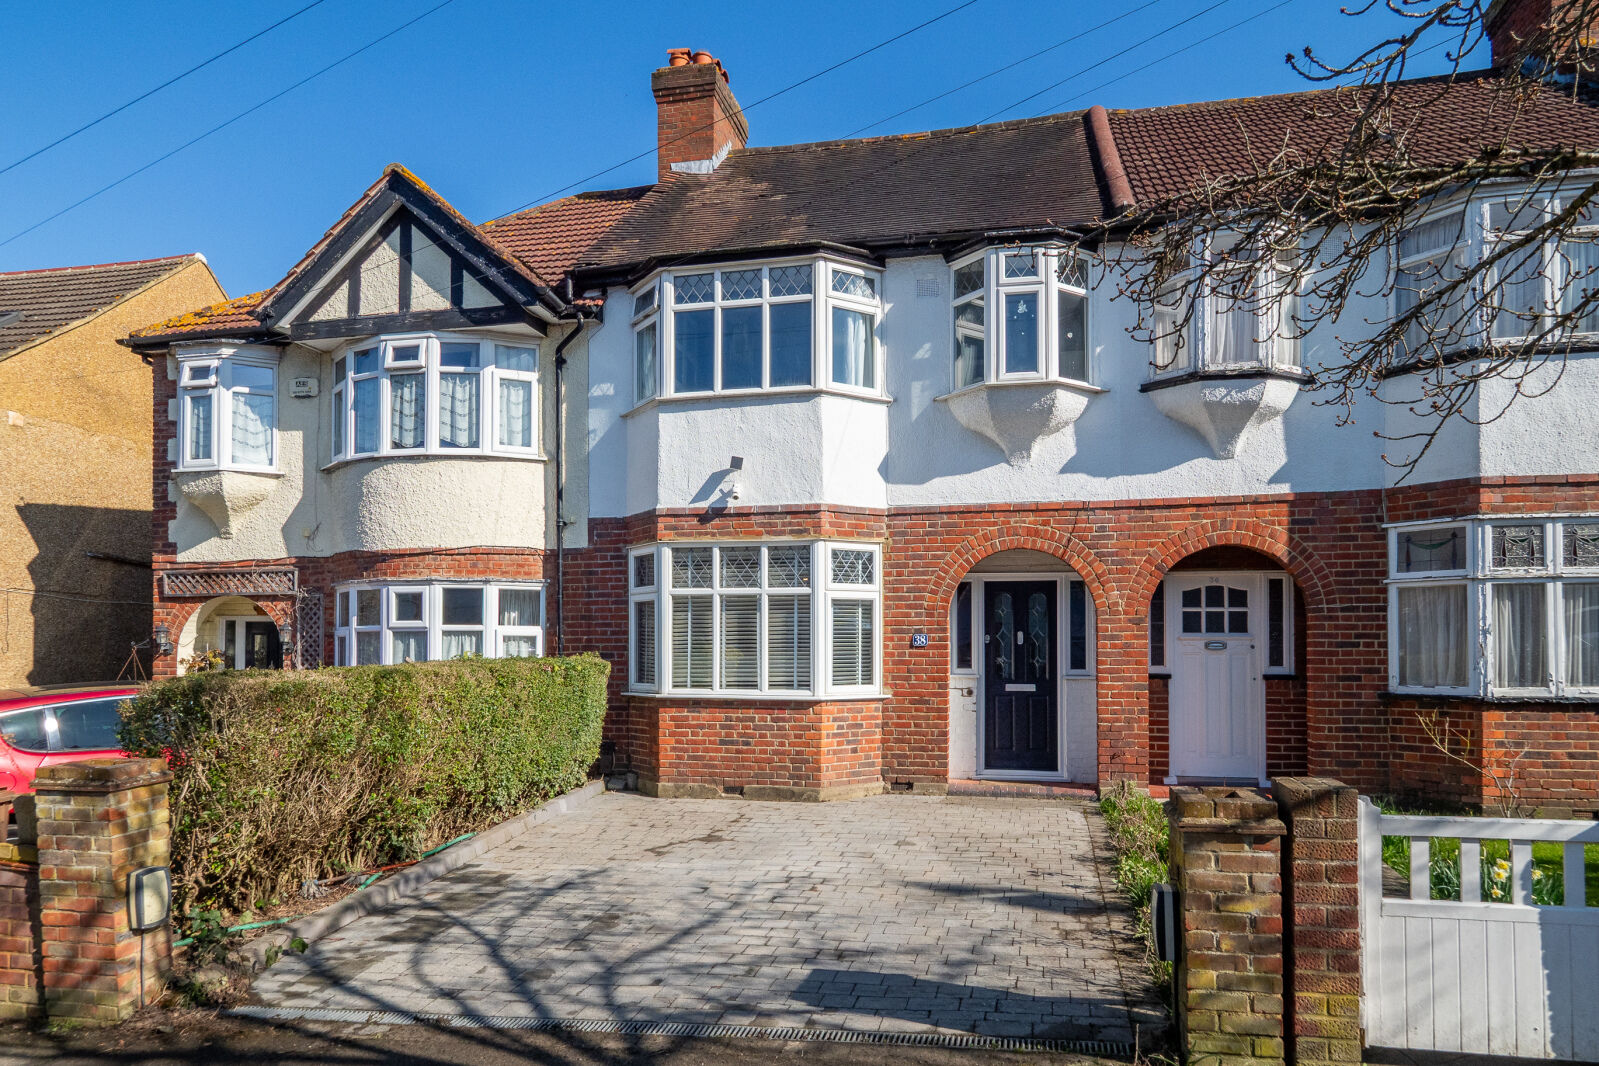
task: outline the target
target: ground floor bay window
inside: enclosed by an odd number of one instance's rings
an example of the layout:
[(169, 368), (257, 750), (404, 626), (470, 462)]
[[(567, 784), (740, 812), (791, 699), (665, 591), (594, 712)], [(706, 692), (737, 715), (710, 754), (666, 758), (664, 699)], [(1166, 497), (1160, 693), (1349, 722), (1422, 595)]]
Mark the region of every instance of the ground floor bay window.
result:
[(1599, 698), (1599, 515), (1582, 517), (1481, 519), (1396, 527), (1390, 530), (1390, 685), (1396, 691), (1515, 698)]
[(641, 692), (790, 697), (873, 695), (880, 690), (880, 548), (877, 544), (813, 542), (733, 543), (717, 544), (664, 544), (635, 549), (629, 559), (630, 689)]
[(543, 655), (543, 589), (539, 583), (485, 584), (409, 582), (380, 585), (341, 586), (336, 593), (335, 664), (342, 666), (387, 664), (459, 658), (465, 656), (506, 657)]

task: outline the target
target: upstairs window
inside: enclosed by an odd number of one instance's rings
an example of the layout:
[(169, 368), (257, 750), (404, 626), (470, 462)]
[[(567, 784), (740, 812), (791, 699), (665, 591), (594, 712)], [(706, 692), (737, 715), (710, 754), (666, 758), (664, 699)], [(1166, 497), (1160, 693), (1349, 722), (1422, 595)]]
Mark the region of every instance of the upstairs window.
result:
[(332, 458), (336, 460), (378, 455), (487, 453), (537, 455), (539, 447), (538, 348), (534, 345), (446, 335), (422, 335), (374, 339), (353, 346), (335, 358), (332, 397)]
[[(1532, 234), (1567, 208), (1569, 192), (1521, 191), (1438, 207), (1399, 234), (1394, 251), (1393, 316), (1398, 320), (1431, 296), (1439, 301), (1405, 326), (1400, 353), (1414, 359), (1447, 355), (1460, 349), (1493, 342), (1512, 342), (1549, 335), (1556, 316), (1577, 313), (1599, 285), (1599, 208), (1588, 207), (1562, 235), (1532, 239)], [(1552, 343), (1567, 337), (1599, 334), (1599, 309), (1590, 308), (1562, 326), (1561, 335), (1546, 337)], [(1474, 264), (1497, 258), (1482, 278), (1445, 294)]]
[(877, 335), (880, 306), (877, 275), (825, 260), (675, 272), (662, 275), (634, 293), (633, 391), (636, 403), (660, 396), (753, 392), (758, 390), (820, 387), (880, 392), (881, 362)]
[(179, 470), (216, 469), (270, 470), (276, 469), (276, 354), (230, 350), (187, 354), (179, 357)]
[(1271, 267), (1253, 272), (1247, 264), (1217, 267), (1202, 278), (1197, 270), (1178, 277), (1156, 299), (1152, 316), (1151, 374), (1156, 378), (1171, 374), (1222, 372), (1253, 369), (1291, 369), (1300, 365), (1297, 317), (1300, 307), (1297, 291), (1291, 289), (1291, 266), (1286, 259)]
[(989, 249), (953, 264), (954, 386), (958, 389), (988, 381), (1054, 378), (1088, 383), (1089, 379), (1087, 264), (1076, 249), (1054, 245)]

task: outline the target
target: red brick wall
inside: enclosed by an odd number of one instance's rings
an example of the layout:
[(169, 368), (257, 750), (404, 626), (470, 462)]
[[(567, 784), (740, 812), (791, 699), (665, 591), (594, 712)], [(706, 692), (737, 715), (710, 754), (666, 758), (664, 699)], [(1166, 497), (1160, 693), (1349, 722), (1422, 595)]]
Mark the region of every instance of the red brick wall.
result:
[(718, 63), (658, 69), (652, 76), (652, 88), (658, 107), (658, 179), (664, 181), (671, 173), (671, 163), (708, 160), (724, 145), (731, 144), (734, 149), (744, 147), (748, 134), (747, 122), (728, 86), (728, 80)]
[(43, 962), (40, 947), (38, 884), (38, 868), (35, 864), (0, 861), (0, 1022), (37, 1017), (42, 1011), (40, 988)]

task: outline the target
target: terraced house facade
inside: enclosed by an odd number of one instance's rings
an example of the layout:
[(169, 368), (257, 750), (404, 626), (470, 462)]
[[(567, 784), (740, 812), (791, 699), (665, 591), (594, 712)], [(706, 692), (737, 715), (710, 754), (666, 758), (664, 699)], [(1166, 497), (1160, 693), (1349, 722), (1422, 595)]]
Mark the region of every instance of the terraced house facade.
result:
[[(1458, 419), (1406, 478), (1383, 457), (1410, 415), (1375, 402), (1348, 426), (1307, 391), (1337, 324), (1298, 338), (1223, 304), (1200, 307), (1184, 344), (1137, 339), (1135, 312), (1096, 265), (1116, 239), (1082, 240), (1128, 207), (1245, 163), (1249, 144), (1310, 135), (1329, 119), (1313, 93), (1134, 111), (1089, 111), (900, 137), (754, 148), (720, 62), (679, 50), (651, 78), (659, 115), (659, 180), (645, 187), (579, 194), (476, 226), (404, 168), (391, 166), (276, 287), (140, 330), (128, 342), (155, 359), (156, 613), (174, 648), (157, 666), (169, 675), (206, 648), (238, 667), (596, 651), (613, 664), (609, 735), (616, 759), (657, 794), (832, 798), (978, 778), (1092, 784), (1331, 774), (1368, 789), (1491, 800), (1493, 774), (1469, 769), (1429, 741), (1420, 716), (1442, 721), (1476, 758), (1514, 762), (1523, 798), (1551, 809), (1599, 810), (1599, 424), (1599, 354), (1577, 353), (1546, 392), (1481, 425)], [(1436, 219), (1401, 240), (1396, 263), (1482, 253), (1504, 189), (1439, 200)], [(1468, 77), (1427, 120), (1429, 150), (1444, 154), (1495, 134), (1488, 70)], [(1599, 110), (1554, 88), (1526, 105), (1517, 133), (1558, 143), (1599, 144)], [(1390, 316), (1389, 296), (1375, 293), (1350, 305), (1342, 329)], [(1505, 399), (1489, 381), (1477, 401), (1485, 413)]]

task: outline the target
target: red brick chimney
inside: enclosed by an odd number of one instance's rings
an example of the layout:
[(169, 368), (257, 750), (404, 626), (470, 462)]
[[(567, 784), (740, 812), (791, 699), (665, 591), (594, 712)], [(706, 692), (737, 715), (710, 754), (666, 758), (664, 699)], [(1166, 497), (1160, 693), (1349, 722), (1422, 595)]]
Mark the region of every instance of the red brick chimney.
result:
[(669, 50), (669, 65), (652, 72), (652, 88), (658, 107), (658, 181), (675, 171), (708, 172), (716, 168), (728, 151), (747, 145), (748, 125), (730, 89), (728, 77), (720, 62), (706, 52), (680, 48)]
[(1590, 14), (1589, 23), (1579, 36), (1571, 24), (1585, 0), (1494, 0), (1485, 14), (1486, 29), (1492, 46), (1493, 66), (1501, 66), (1518, 56), (1534, 55), (1567, 64), (1578, 58), (1579, 52), (1591, 57), (1595, 42), (1596, 18)]

